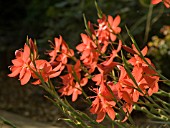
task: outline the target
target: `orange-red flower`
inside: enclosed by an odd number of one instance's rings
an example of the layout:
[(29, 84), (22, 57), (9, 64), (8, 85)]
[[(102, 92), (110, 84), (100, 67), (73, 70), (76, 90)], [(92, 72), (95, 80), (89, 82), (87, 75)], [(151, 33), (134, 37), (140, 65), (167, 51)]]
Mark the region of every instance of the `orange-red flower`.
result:
[(10, 70), (13, 72), (7, 76), (11, 77), (15, 77), (19, 75), (19, 79), (21, 83), (21, 85), (23, 85), (27, 83), (28, 83), (29, 79), (30, 81), (31, 76), (31, 72), (29, 67), (31, 62), (30, 57), (30, 50), (29, 46), (25, 44), (24, 47), (24, 49), (16, 50), (15, 54), (16, 58), (17, 59), (12, 60), (13, 66), (10, 66)]
[(121, 19), (119, 15), (117, 16), (113, 19), (113, 17), (109, 15), (108, 18), (108, 26), (110, 34), (110, 39), (113, 41), (117, 40), (116, 39), (116, 34), (119, 34), (121, 32), (121, 28), (117, 26), (120, 24)]
[(104, 85), (107, 79), (108, 73), (113, 70), (113, 68), (117, 65), (119, 64), (117, 62), (113, 62), (111, 63), (110, 64), (106, 66), (102, 63), (101, 64), (97, 64), (97, 69), (98, 69), (100, 73), (99, 74), (95, 74), (93, 78), (92, 79), (92, 80), (97, 83), (95, 84), (100, 86)]
[(124, 122), (128, 119), (128, 117), (131, 113), (133, 109), (133, 107), (131, 103), (124, 103), (123, 105), (123, 109), (126, 115), (125, 116), (123, 120), (121, 121)]
[(55, 38), (54, 41), (55, 39), (55, 44), (52, 44), (52, 46), (53, 50), (49, 51), (48, 53), (50, 57), (51, 57), (50, 62), (53, 68), (53, 72), (54, 71), (56, 72), (52, 74), (52, 77), (55, 77), (60, 75), (68, 61), (68, 58), (74, 56), (74, 52), (71, 48), (70, 50), (66, 43), (63, 39), (61, 35), (59, 38)]
[(116, 38), (116, 34), (119, 34), (121, 32), (121, 28), (117, 26), (120, 24), (120, 16), (116, 16), (114, 19), (113, 17), (109, 15), (108, 18), (104, 15), (103, 16), (101, 19), (98, 19), (98, 29), (96, 31), (96, 36), (98, 40), (97, 43), (98, 43), (98, 47), (101, 52), (101, 53), (105, 53), (106, 50), (110, 42), (111, 41), (115, 41), (117, 37)]
[[(46, 82), (47, 82), (49, 78), (54, 78), (52, 77), (55, 72), (55, 71), (52, 70), (52, 65), (51, 67), (50, 63), (45, 60), (35, 60), (35, 66), (36, 66), (35, 68), (33, 63), (31, 63), (32, 71), (33, 69), (32, 76), (34, 79), (39, 79), (34, 82), (31, 84), (35, 84), (36, 85), (42, 83), (41, 79), (39, 78), (42, 77), (43, 81)], [(39, 76), (37, 75), (38, 73), (39, 75)], [(34, 73), (36, 72), (37, 74)]]
[(75, 66), (67, 64), (67, 66), (68, 74), (64, 75), (60, 77), (62, 79), (63, 83), (64, 86), (62, 87), (58, 90), (61, 94), (61, 96), (65, 95), (70, 96), (68, 95), (72, 95), (72, 100), (73, 102), (77, 100), (78, 96), (78, 95), (82, 94), (82, 89), (81, 87), (86, 85), (88, 81), (88, 79), (84, 77), (85, 78), (81, 78), (81, 74), (80, 73), (81, 69), (80, 65), (80, 61), (77, 61), (75, 65)]
[(95, 92), (96, 90), (97, 95), (95, 99), (92, 103), (90, 111), (93, 114), (97, 114), (97, 118), (96, 121), (99, 122), (103, 121), (104, 117), (105, 119), (106, 112), (113, 121), (115, 118), (115, 112), (113, 108), (116, 104), (116, 101), (115, 103), (114, 98), (110, 91), (109, 91), (105, 85), (102, 86), (101, 85), (99, 89), (94, 89)]
[(82, 43), (77, 46), (76, 49), (82, 54), (80, 58), (80, 60), (82, 60), (84, 65), (91, 71), (89, 72), (93, 72), (96, 67), (96, 66), (98, 59), (99, 54), (96, 50), (95, 48), (97, 48), (96, 44), (90, 39), (90, 37), (84, 34), (81, 34), (82, 39)]
[[(137, 54), (139, 54), (139, 53), (135, 47), (133, 44), (132, 47), (133, 49), (136, 53), (138, 53), (133, 55), (135, 56), (133, 57), (127, 61), (134, 66), (132, 73), (136, 79), (136, 80), (139, 85), (139, 87), (144, 94), (148, 94), (150, 96), (154, 93), (158, 91), (158, 84), (159, 78), (156, 72), (148, 66), (148, 64), (138, 55)], [(147, 53), (148, 49), (146, 46), (141, 52), (144, 57)], [(154, 67), (155, 66), (151, 63), (150, 59), (146, 58), (145, 58), (148, 63), (152, 66)], [(148, 89), (148, 93), (147, 91)]]
[(56, 61), (57, 57), (60, 56), (59, 59), (60, 57), (60, 61), (62, 57), (62, 63), (65, 64), (67, 63), (67, 57), (72, 56), (74, 55), (74, 51), (71, 49), (69, 49), (66, 43), (63, 39), (61, 35), (59, 38), (55, 38), (54, 41), (55, 39), (55, 44), (51, 44), (53, 45), (51, 47), (54, 49), (48, 52), (48, 53), (50, 57), (51, 57), (50, 62), (51, 63), (55, 61)]
[(145, 64), (136, 65), (133, 63), (132, 63), (134, 67), (133, 66), (132, 73), (132, 74), (135, 79), (136, 83), (133, 82), (133, 81), (128, 75), (126, 71), (123, 66), (118, 66), (118, 67), (120, 70), (120, 75), (119, 80), (117, 84), (119, 84), (120, 90), (120, 94), (122, 99), (129, 103), (133, 104), (133, 102), (137, 102), (139, 98), (139, 96), (147, 95), (151, 96), (153, 93), (157, 92), (159, 88), (158, 85), (159, 77), (158, 77), (156, 72), (147, 65)]
[(164, 0), (152, 0), (151, 3), (153, 4), (157, 4), (163, 1)]
[(158, 92), (159, 88), (158, 84), (159, 78), (159, 77), (155, 71), (149, 67), (148, 68), (147, 66), (143, 68), (143, 73), (144, 71), (143, 76), (144, 80), (148, 83), (147, 86), (148, 84), (147, 89), (148, 89), (147, 94), (150, 96), (154, 93)]
[(170, 0), (152, 0), (151, 3), (153, 4), (157, 4), (161, 2), (163, 2), (166, 7), (169, 8), (170, 8)]
[(104, 16), (102, 18), (97, 20), (98, 22), (98, 29), (96, 31), (96, 37), (98, 37), (98, 43), (100, 44), (106, 42), (104, 41), (108, 42), (109, 40), (109, 31), (107, 30), (108, 26), (107, 18), (106, 15), (102, 15)]
[(121, 49), (122, 45), (122, 41), (120, 39), (118, 45), (117, 49), (113, 49), (112, 52), (107, 60), (103, 62), (104, 67), (105, 66), (110, 65), (113, 61), (113, 60), (117, 55), (118, 53)]
[[(140, 53), (138, 51), (132, 43), (132, 48), (134, 52), (137, 52), (133, 55), (135, 56), (133, 57), (127, 61), (134, 66), (139, 66), (137, 67), (142, 66), (148, 66), (144, 60), (138, 55)], [(141, 50), (142, 55), (145, 56), (146, 55), (148, 50), (147, 46), (142, 49), (144, 50)], [(150, 59), (146, 58), (145, 58), (148, 63), (151, 64), (151, 63)]]
[(51, 58), (50, 57), (50, 62), (53, 62), (55, 59), (57, 55), (60, 51), (61, 44), (63, 41), (62, 37), (61, 36), (58, 38), (54, 38), (54, 43), (56, 44), (51, 44), (51, 47), (54, 49), (48, 52), (50, 53), (48, 53)]

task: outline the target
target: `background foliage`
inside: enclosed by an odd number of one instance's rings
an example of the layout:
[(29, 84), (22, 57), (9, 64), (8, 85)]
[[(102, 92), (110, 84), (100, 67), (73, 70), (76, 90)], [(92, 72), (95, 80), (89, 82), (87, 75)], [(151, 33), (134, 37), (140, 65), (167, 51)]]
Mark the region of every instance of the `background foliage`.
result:
[[(71, 48), (75, 48), (74, 46), (79, 43), (80, 37), (80, 33), (84, 32), (85, 27), (84, 26), (83, 18), (83, 14), (85, 14), (87, 19), (95, 23), (97, 18), (97, 12), (93, 0), (58, 0), (52, 1), (30, 0), (24, 0), (26, 1), (18, 0), (14, 0), (12, 1), (0, 1), (0, 18), (1, 16), (0, 25), (0, 39), (1, 45), (0, 50), (1, 54), (0, 57), (4, 58), (2, 64), (1, 68), (5, 70), (6, 65), (10, 65), (11, 54), (13, 53), (15, 49), (21, 47), (25, 42), (27, 34), (30, 38), (35, 38), (43, 51), (48, 45), (48, 40), (53, 40), (53, 38), (62, 35)], [(149, 8), (149, 0), (98, 0), (97, 2), (105, 14), (108, 14), (113, 16), (120, 15), (122, 20), (121, 22), (121, 26), (123, 29), (126, 24), (135, 38), (141, 47), (142, 47), (151, 39), (152, 35), (160, 35), (159, 30), (164, 25), (170, 25), (169, 20), (170, 19), (169, 15), (170, 11), (164, 8), (163, 4), (156, 5), (153, 9), (153, 14), (151, 18), (151, 27), (148, 39), (144, 41), (144, 38), (146, 23), (147, 16)], [(126, 33), (123, 34), (124, 39), (128, 41), (128, 37)]]

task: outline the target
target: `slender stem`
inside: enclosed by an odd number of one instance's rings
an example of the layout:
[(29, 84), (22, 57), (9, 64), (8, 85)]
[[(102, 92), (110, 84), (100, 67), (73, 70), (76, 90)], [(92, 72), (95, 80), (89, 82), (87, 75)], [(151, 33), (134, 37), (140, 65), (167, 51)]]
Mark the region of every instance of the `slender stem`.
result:
[(0, 120), (2, 120), (4, 124), (6, 124), (12, 127), (13, 128), (17, 128), (14, 124), (4, 118), (0, 116)]
[(159, 10), (159, 12), (156, 12), (156, 15), (152, 20), (151, 24), (153, 24), (161, 17), (164, 12), (164, 7), (163, 4)]
[(153, 5), (151, 4), (150, 3), (149, 10), (147, 17), (146, 25), (145, 30), (144, 43), (146, 43), (148, 39), (150, 29), (151, 25), (151, 19), (152, 17)]

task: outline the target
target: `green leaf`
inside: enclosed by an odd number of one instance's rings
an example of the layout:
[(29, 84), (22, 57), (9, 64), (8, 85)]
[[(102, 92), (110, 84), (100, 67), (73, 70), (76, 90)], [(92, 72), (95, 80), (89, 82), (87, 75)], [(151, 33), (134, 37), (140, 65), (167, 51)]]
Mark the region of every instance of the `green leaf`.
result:
[(154, 94), (156, 94), (167, 97), (168, 98), (170, 98), (170, 93), (166, 92), (162, 90), (159, 90), (159, 91)]
[(84, 22), (86, 29), (86, 31), (88, 35), (92, 36), (92, 34), (89, 27), (88, 28), (88, 24), (84, 13), (83, 15)]
[(17, 128), (15, 125), (4, 118), (0, 116), (0, 120), (2, 120), (4, 124), (6, 124), (12, 127), (13, 128)]
[(103, 13), (98, 5), (96, 1), (95, 0), (95, 5), (98, 13), (98, 17), (101, 18), (103, 17)]
[(169, 86), (170, 86), (170, 81), (163, 81), (163, 83), (164, 83)]

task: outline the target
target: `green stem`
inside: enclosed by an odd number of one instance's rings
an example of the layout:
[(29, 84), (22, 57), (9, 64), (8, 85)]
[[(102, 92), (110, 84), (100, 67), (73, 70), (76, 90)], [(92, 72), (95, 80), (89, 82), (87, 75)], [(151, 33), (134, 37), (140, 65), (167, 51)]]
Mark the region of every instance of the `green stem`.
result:
[(164, 6), (161, 6), (161, 9), (160, 7), (159, 12), (156, 12), (156, 16), (152, 19), (151, 24), (154, 24), (157, 20), (158, 22), (158, 20), (162, 15), (164, 12)]
[[(83, 113), (77, 111), (71, 106), (70, 105), (67, 101), (66, 99), (65, 101), (61, 100), (61, 99), (55, 90), (52, 90), (50, 89), (46, 86), (42, 86), (51, 96), (57, 100), (59, 104), (65, 108), (67, 110), (71, 112), (74, 116), (71, 117), (78, 121), (82, 123), (79, 124), (84, 128), (90, 127), (89, 128), (91, 127), (87, 125), (82, 118), (87, 119), (89, 119), (87, 120), (91, 122), (91, 123), (101, 127), (102, 128), (104, 128), (104, 126), (100, 124), (99, 124), (95, 121), (93, 120), (89, 117)], [(52, 84), (51, 82), (48, 84)], [(54, 85), (49, 85), (52, 86)]]
[(13, 128), (17, 128), (14, 124), (4, 118), (0, 116), (0, 120), (2, 120), (4, 124), (6, 124), (12, 127)]
[(152, 17), (153, 5), (151, 4), (150, 3), (149, 10), (147, 17), (146, 25), (145, 30), (144, 43), (146, 43), (148, 39), (150, 29), (151, 25), (151, 19)]

